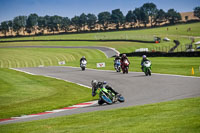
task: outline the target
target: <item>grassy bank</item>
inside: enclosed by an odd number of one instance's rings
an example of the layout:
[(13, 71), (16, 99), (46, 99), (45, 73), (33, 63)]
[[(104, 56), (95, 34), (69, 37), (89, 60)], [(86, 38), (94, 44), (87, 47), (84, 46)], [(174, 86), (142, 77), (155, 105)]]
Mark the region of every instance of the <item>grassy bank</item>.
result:
[[(200, 27), (200, 23), (194, 23), (190, 24), (180, 24), (172, 26), (155, 28), (148, 29), (134, 30), (123, 31), (105, 32), (93, 33), (75, 34), (55, 35), (38, 36), (28, 37), (23, 37), (11, 38), (1, 39), (2, 41), (11, 40), (45, 40), (56, 39), (60, 40), (65, 39), (83, 39), (88, 40), (88, 39), (92, 40), (109, 39), (122, 39), (139, 40), (143, 40), (152, 41), (154, 36), (166, 37), (166, 36), (174, 38), (175, 36), (175, 38), (183, 36), (198, 36), (200, 35), (200, 31), (198, 30)], [(188, 28), (191, 28), (191, 31), (187, 32)], [(168, 27), (168, 31), (167, 29)]]
[(23, 115), (28, 114), (32, 114), (60, 108), (65, 107), (79, 103), (93, 100), (91, 96), (91, 90), (87, 88), (79, 86), (75, 84), (66, 82), (64, 81), (51, 78), (47, 78), (42, 76), (34, 76), (20, 72), (12, 70), (6, 69), (0, 69), (0, 119)]
[(23, 123), (12, 124), (4, 125), (0, 125), (0, 129), (1, 133), (9, 133), (13, 132), (18, 133), (45, 133), (49, 132), (60, 133), (66, 132), (81, 133), (88, 133), (111, 132), (128, 132), (132, 133), (133, 132), (137, 133), (144, 132), (154, 132), (169, 133), (173, 132), (178, 133), (186, 133), (190, 132), (194, 133), (198, 133), (200, 129), (200, 98), (191, 98), (188, 99), (173, 101), (154, 104), (139, 106), (125, 108), (105, 111), (99, 111), (90, 113), (86, 113), (75, 115), (61, 117), (29, 122)]
[[(196, 39), (195, 37), (195, 42), (200, 41), (199, 34), (200, 36), (200, 31), (197, 29), (200, 29), (200, 23), (194, 23), (192, 24), (181, 24), (172, 26), (156, 28), (147, 29), (139, 30), (117, 31), (113, 32), (104, 32), (92, 33), (76, 34), (56, 35), (27, 37), (23, 37), (9, 38), (1, 39), (1, 41), (18, 40), (67, 40), (72, 39), (77, 40), (75, 39), (88, 40), (108, 40), (117, 39), (136, 40), (153, 41), (155, 36), (161, 37), (163, 39), (164, 37), (168, 37), (172, 41), (168, 42), (162, 41), (158, 44), (151, 43), (153, 44), (146, 43), (128, 42), (88, 42), (84, 41), (78, 42), (28, 42), (21, 43), (23, 42), (9, 43), (0, 43), (0, 46), (17, 45), (48, 45), (81, 46), (104, 46), (111, 47), (115, 48), (122, 53), (126, 52), (126, 53), (135, 51), (136, 49), (141, 48), (149, 48), (149, 50), (162, 51), (166, 52), (175, 45), (172, 40), (180, 40), (180, 46), (174, 51), (185, 51), (185, 45), (191, 43), (191, 36), (197, 37)], [(188, 28), (191, 28), (191, 31), (187, 31)], [(195, 48), (195, 45), (192, 46)]]
[(104, 54), (101, 52), (97, 50), (85, 49), (74, 49), (50, 48), (0, 48), (0, 66), (1, 68), (20, 67), (37, 67), (41, 65), (46, 66), (58, 66), (60, 61), (65, 61), (67, 64), (67, 66), (69, 62), (73, 62), (75, 64), (79, 64), (79, 61), (82, 56), (86, 56), (88, 60), (97, 59), (104, 59), (106, 58)]

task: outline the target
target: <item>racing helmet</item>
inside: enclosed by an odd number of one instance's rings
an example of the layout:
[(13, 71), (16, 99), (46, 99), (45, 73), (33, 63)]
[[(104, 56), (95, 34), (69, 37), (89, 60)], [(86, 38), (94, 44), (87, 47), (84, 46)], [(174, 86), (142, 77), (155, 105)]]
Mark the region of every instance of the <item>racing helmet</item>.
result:
[(98, 83), (97, 80), (92, 80), (91, 83), (92, 86), (95, 87), (96, 87)]
[(146, 58), (146, 55), (143, 55), (142, 58)]
[(123, 54), (122, 57), (126, 57), (126, 54)]

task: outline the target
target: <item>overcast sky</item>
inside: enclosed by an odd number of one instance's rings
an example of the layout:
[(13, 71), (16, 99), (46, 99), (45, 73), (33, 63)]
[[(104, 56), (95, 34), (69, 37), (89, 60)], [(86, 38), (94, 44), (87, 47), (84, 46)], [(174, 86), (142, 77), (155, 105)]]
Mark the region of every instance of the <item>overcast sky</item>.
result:
[(129, 10), (133, 10), (138, 7), (140, 7), (145, 3), (150, 2), (154, 2), (152, 3), (156, 4), (158, 9), (163, 9), (166, 11), (171, 8), (173, 8), (177, 11), (180, 12), (184, 12), (193, 11), (194, 7), (199, 6), (200, 6), (200, 0), (0, 0), (0, 22), (4, 21), (11, 20), (15, 17), (21, 15), (25, 15), (27, 16), (32, 13), (36, 13), (40, 16), (50, 15), (57, 15), (71, 18), (78, 14), (78, 16), (82, 13), (89, 14), (87, 13), (92, 13), (96, 15), (101, 12), (105, 11), (109, 11), (110, 12), (114, 9), (118, 9), (118, 8), (122, 11), (125, 16)]

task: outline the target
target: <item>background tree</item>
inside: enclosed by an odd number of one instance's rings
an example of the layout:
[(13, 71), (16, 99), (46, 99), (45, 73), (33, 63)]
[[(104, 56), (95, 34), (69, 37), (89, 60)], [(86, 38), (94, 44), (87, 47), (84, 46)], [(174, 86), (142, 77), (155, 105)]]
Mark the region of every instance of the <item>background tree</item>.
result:
[(6, 35), (7, 37), (7, 32), (9, 32), (9, 30), (8, 21), (5, 21), (1, 22), (1, 30), (5, 37)]
[(170, 23), (170, 24), (174, 24), (180, 20), (181, 20), (181, 16), (180, 13), (177, 12), (173, 9), (169, 9), (167, 13), (167, 18)]
[(87, 18), (86, 14), (82, 13), (79, 18), (79, 22), (80, 24), (83, 29), (84, 31), (85, 29), (86, 24), (87, 26)]
[(133, 11), (130, 10), (130, 12), (129, 10), (125, 18), (126, 22), (131, 23), (131, 27), (133, 27), (137, 21), (136, 18), (135, 13), (134, 15)]
[(194, 16), (198, 17), (200, 20), (200, 6), (196, 7), (194, 9)]
[(13, 35), (13, 24), (12, 20), (10, 20), (8, 21), (9, 31), (11, 31), (11, 35)]
[(0, 32), (2, 32), (2, 26), (0, 24)]
[(119, 10), (121, 9), (114, 9), (116, 10), (112, 10), (111, 18), (111, 22), (116, 24), (116, 29), (119, 29), (119, 27), (123, 22), (124, 24), (124, 20), (125, 20), (123, 13)]
[(28, 33), (32, 33), (34, 31), (36, 35), (36, 28), (38, 25), (38, 15), (36, 14), (30, 14), (27, 19), (26, 25), (26, 29)]
[(147, 26), (145, 25), (149, 23), (149, 19), (147, 14), (145, 13), (142, 7), (140, 8), (135, 8), (135, 11), (134, 9), (133, 13), (136, 17), (137, 22), (140, 28), (140, 24), (142, 23), (146, 26), (145, 27)]
[(166, 22), (166, 14), (164, 10), (160, 9), (161, 10), (158, 10), (156, 14), (154, 19), (155, 25), (155, 27), (158, 23), (160, 26), (161, 23)]
[(19, 32), (22, 30), (25, 36), (25, 30), (24, 29), (26, 25), (27, 16), (18, 16), (14, 18), (13, 23), (13, 30), (18, 33), (16, 34), (19, 35)]
[(141, 13), (141, 12), (140, 8), (135, 8), (133, 11), (133, 13), (136, 18), (137, 23), (139, 27), (140, 27), (140, 25), (142, 20), (141, 16), (142, 18)]
[(44, 24), (43, 22), (44, 26), (46, 26), (47, 32), (51, 32), (51, 19), (50, 21), (51, 17), (51, 16), (46, 15), (45, 17), (44, 15), (44, 22), (43, 20)]
[(97, 21), (97, 17), (93, 14), (90, 14), (90, 12), (87, 16), (87, 21), (88, 27), (90, 30), (95, 28), (95, 25)]
[(149, 22), (149, 17), (147, 13), (145, 12), (143, 7), (140, 8), (141, 24), (142, 23), (143, 23), (145, 27), (146, 27)]
[(48, 24), (48, 20), (49, 16), (41, 17), (42, 16), (38, 17), (38, 29), (41, 30), (42, 30), (42, 34), (44, 34), (44, 30), (46, 29)]
[[(155, 19), (156, 15), (156, 14), (158, 10), (155, 4), (153, 3), (145, 3), (142, 7), (143, 10), (146, 15), (143, 16), (147, 17), (147, 15), (149, 20), (150, 19), (151, 26), (154, 25), (152, 24), (154, 19)], [(146, 20), (147, 18), (146, 18), (145, 17), (144, 22), (148, 20)]]
[(54, 35), (55, 31), (59, 31), (60, 27), (62, 24), (61, 25), (62, 19), (62, 17), (61, 16), (53, 15), (55, 16), (50, 16), (48, 23), (48, 26), (50, 30), (51, 33), (52, 31)]
[(61, 26), (60, 26), (62, 30), (65, 30), (65, 32), (69, 31), (69, 26), (70, 28), (71, 23), (70, 19), (67, 17), (63, 17), (61, 22)]
[(110, 12), (102, 12), (98, 14), (98, 23), (102, 25), (103, 25), (104, 30), (106, 30), (106, 27), (107, 29), (109, 22), (110, 24), (111, 19), (111, 15)]
[(72, 24), (75, 28), (77, 32), (79, 32), (80, 26), (81, 25), (80, 22), (80, 17), (78, 16), (74, 16), (71, 20)]

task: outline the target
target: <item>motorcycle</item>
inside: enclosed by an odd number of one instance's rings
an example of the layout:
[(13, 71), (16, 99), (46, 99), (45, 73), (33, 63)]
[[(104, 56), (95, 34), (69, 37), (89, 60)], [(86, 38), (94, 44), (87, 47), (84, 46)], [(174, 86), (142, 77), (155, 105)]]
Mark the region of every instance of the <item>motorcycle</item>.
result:
[(116, 71), (116, 72), (120, 72), (121, 70), (121, 66), (120, 59), (116, 60), (114, 62), (114, 67)]
[(151, 76), (151, 62), (149, 61), (144, 61), (143, 64), (143, 72), (144, 72), (147, 77), (148, 75)]
[(123, 74), (127, 73), (128, 75), (129, 64), (128, 60), (124, 60), (122, 68)]
[(86, 60), (82, 60), (81, 63), (80, 68), (81, 66), (82, 71), (84, 71), (86, 67), (87, 61)]
[(116, 96), (112, 91), (111, 93), (111, 90), (106, 89), (105, 86), (104, 82), (99, 82), (98, 85), (99, 83), (99, 87), (96, 91), (97, 94), (99, 94), (99, 98), (98, 103), (100, 105), (104, 104), (102, 103), (112, 104), (118, 101), (120, 102), (124, 102), (125, 101), (123, 96), (119, 95), (120, 96)]

